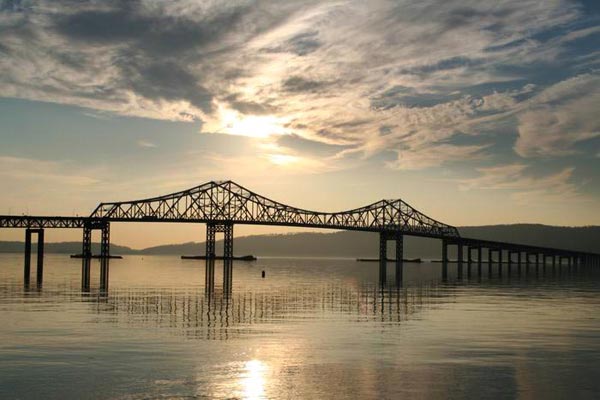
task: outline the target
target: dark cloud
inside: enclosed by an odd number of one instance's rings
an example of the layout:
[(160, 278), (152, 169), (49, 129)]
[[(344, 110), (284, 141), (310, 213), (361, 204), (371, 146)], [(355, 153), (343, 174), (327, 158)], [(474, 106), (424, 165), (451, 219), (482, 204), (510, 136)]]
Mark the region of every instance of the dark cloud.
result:
[(433, 73), (439, 71), (449, 70), (459, 68), (470, 67), (474, 67), (479, 66), (485, 64), (484, 60), (479, 60), (473, 59), (466, 57), (461, 56), (457, 56), (441, 60), (435, 63), (411, 68), (402, 70), (401, 73), (412, 74), (426, 74)]
[(318, 39), (318, 31), (311, 31), (309, 32), (304, 32), (296, 35), (285, 41), (285, 42), (278, 46), (263, 49), (263, 51), (275, 53), (282, 53), (286, 52), (293, 53), (300, 56), (304, 56), (313, 52), (322, 46), (322, 44)]
[(269, 104), (261, 103), (250, 101), (240, 99), (240, 94), (234, 93), (224, 98), (224, 99), (232, 108), (244, 114), (252, 114), (257, 115), (268, 114), (276, 112), (277, 108)]
[(282, 86), (282, 90), (289, 92), (300, 93), (304, 92), (311, 93), (317, 92), (331, 85), (332, 82), (320, 81), (304, 78), (300, 76), (292, 76), (283, 81)]
[(59, 17), (55, 22), (55, 30), (69, 39), (83, 41), (87, 43), (102, 43), (106, 44), (119, 43), (133, 43), (137, 50), (144, 51), (151, 55), (166, 55), (200, 48), (216, 41), (221, 37), (232, 30), (241, 20), (247, 12), (247, 7), (243, 6), (232, 8), (225, 8), (220, 12), (199, 20), (175, 16), (143, 13), (137, 1), (122, 2), (108, 10), (86, 10)]
[(197, 82), (197, 78), (183, 67), (172, 61), (154, 62), (147, 62), (129, 58), (120, 62), (119, 65), (123, 71), (122, 78), (126, 87), (130, 87), (133, 91), (147, 98), (153, 99), (176, 100), (186, 100), (206, 112), (211, 111), (213, 95), (206, 89)]
[(461, 93), (453, 93), (449, 94), (439, 93), (418, 93), (412, 88), (401, 86), (395, 86), (370, 99), (371, 108), (375, 110), (386, 110), (398, 106), (402, 106), (410, 108), (415, 107), (429, 107), (455, 100), (461, 97)]

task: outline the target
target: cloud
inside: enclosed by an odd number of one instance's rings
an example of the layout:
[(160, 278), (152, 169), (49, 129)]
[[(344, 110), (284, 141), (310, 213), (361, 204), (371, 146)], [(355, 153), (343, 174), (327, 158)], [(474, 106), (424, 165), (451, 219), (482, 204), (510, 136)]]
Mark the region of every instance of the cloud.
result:
[(158, 146), (156, 144), (149, 141), (143, 140), (138, 140), (137, 143), (138, 146), (142, 148), (157, 148)]
[(501, 190), (510, 191), (512, 199), (521, 204), (534, 204), (538, 202), (568, 202), (585, 200), (584, 196), (579, 192), (579, 188), (572, 181), (574, 167), (566, 167), (555, 173), (538, 176), (534, 176), (527, 165), (519, 163), (510, 164), (484, 168), (478, 168), (479, 177), (460, 180), (460, 186), (461, 190)]
[(303, 92), (312, 93), (321, 91), (327, 88), (331, 83), (327, 82), (309, 79), (298, 76), (292, 76), (283, 80), (282, 87), (284, 91), (291, 92)]
[(568, 0), (434, 1), (338, 1), (229, 1), (153, 0), (86, 2), (30, 0), (5, 7), (0, 12), (0, 69), (0, 92), (2, 96), (57, 102), (125, 115), (182, 121), (203, 120), (202, 131), (241, 134), (263, 140), (265, 135), (286, 135), (341, 148), (332, 162), (341, 162), (349, 157), (369, 158), (390, 152), (398, 157), (386, 165), (399, 169), (427, 168), (454, 161), (482, 159), (486, 147), (493, 144), (488, 132), (500, 129), (519, 134), (514, 150), (523, 157), (568, 155), (575, 145), (598, 134), (593, 104), (598, 102), (597, 73), (582, 74), (578, 68), (595, 64), (600, 56), (581, 52), (573, 58), (574, 45), (597, 34), (597, 28), (587, 26), (583, 8)]
[(477, 145), (461, 146), (444, 144), (433, 146), (427, 146), (420, 149), (412, 148), (405, 152), (401, 150), (396, 150), (397, 156), (396, 160), (388, 162), (387, 166), (394, 169), (411, 170), (418, 170), (438, 166), (447, 161), (452, 160), (480, 160), (487, 157), (482, 151), (489, 146), (483, 145)]
[(597, 115), (598, 107), (600, 103), (600, 75), (584, 74), (561, 82), (546, 89), (532, 100), (530, 105), (519, 115), (518, 132), (519, 136), (515, 144), (515, 151), (523, 157), (542, 156), (557, 156), (570, 154), (575, 151), (573, 146), (579, 142), (600, 136), (600, 120)]

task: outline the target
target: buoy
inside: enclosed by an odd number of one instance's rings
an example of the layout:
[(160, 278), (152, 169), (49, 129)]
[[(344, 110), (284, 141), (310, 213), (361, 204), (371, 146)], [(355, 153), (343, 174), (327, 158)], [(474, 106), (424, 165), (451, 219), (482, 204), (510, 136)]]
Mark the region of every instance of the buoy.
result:
[(263, 269), (262, 274), (262, 278), (265, 278), (265, 272)]

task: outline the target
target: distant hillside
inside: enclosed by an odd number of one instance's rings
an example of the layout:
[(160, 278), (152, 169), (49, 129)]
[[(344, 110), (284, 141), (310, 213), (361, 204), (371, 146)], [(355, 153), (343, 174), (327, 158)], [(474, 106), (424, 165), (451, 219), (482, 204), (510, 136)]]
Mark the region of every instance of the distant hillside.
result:
[[(374, 233), (346, 231), (328, 233), (303, 233), (249, 236), (236, 238), (234, 244), (235, 255), (253, 254), (259, 256), (310, 256), (333, 257), (376, 257), (378, 250), (378, 235)], [(461, 235), (467, 237), (510, 242), (583, 251), (600, 252), (600, 226), (580, 227), (559, 227), (531, 224), (519, 224), (515, 225), (500, 225), (459, 228)], [(110, 251), (114, 254), (155, 254), (196, 255), (204, 253), (204, 243), (190, 242), (181, 244), (162, 245), (139, 250), (113, 244)], [(405, 257), (437, 258), (440, 256), (440, 240), (413, 237), (405, 237)], [(81, 242), (64, 242), (62, 243), (47, 243), (45, 248), (47, 253), (67, 253), (72, 254), (81, 252)], [(22, 252), (24, 246), (22, 242), (0, 242), (0, 252)], [(94, 242), (93, 253), (99, 253), (99, 245)], [(217, 253), (222, 251), (222, 240), (217, 243)], [(390, 241), (390, 254), (393, 254), (392, 245)]]
[[(45, 253), (55, 253), (76, 254), (82, 252), (82, 242), (47, 242), (44, 247)], [(2, 241), (0, 244), (0, 253), (7, 253), (22, 252), (24, 249), (24, 242), (18, 241)], [(115, 254), (135, 254), (140, 251), (136, 250), (127, 247), (111, 243), (111, 252)], [(92, 251), (95, 255), (100, 252), (100, 243), (92, 243)], [(36, 243), (33, 243), (32, 250), (34, 253), (37, 249)]]

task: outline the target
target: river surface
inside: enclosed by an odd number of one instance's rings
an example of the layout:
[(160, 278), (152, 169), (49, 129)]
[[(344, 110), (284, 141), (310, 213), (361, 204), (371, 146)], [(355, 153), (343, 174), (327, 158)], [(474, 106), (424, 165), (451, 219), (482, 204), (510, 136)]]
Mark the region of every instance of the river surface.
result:
[(0, 254), (0, 399), (143, 399), (186, 398), (395, 399), (403, 398), (430, 399), (600, 399), (600, 271), (560, 268), (517, 273), (516, 268), (499, 276), (495, 265), (491, 277), (485, 265), (480, 277), (476, 269), (459, 280), (453, 265), (447, 280), (441, 281), (441, 264), (405, 264), (402, 286), (395, 285), (393, 264), (389, 264), (387, 284), (380, 285), (377, 264), (338, 259), (304, 259), (266, 258), (253, 262), (234, 262), (231, 290), (223, 287), (222, 263), (216, 263), (214, 288), (206, 289), (204, 261), (179, 259), (175, 256), (131, 256), (110, 262), (108, 287), (100, 286), (100, 262), (92, 263), (90, 290), (81, 290), (81, 260), (46, 254), (43, 285), (36, 285), (34, 262), (30, 286), (24, 286), (22, 254)]

